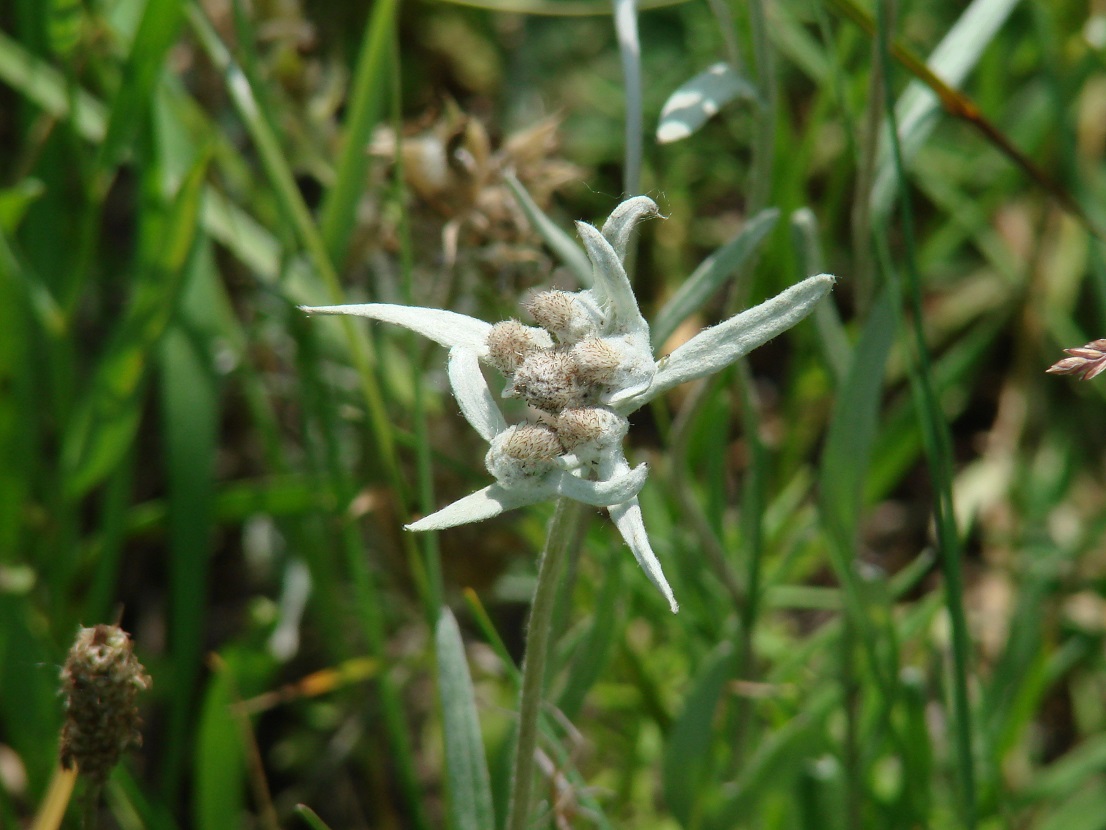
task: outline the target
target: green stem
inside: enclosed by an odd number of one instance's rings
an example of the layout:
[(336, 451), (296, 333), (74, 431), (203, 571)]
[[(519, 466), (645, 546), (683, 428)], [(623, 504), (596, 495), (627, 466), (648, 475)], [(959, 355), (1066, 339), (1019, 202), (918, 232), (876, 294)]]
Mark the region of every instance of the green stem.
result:
[(545, 548), (541, 556), (528, 629), (520, 693), (518, 739), (514, 757), (510, 799), (506, 830), (526, 830), (533, 787), (534, 761), (552, 619), (557, 593), (558, 576), (575, 537), (573, 530), (579, 519), (579, 503), (562, 498), (558, 500), (554, 514), (549, 524)]
[(81, 826), (83, 830), (96, 830), (99, 826), (99, 806), (102, 789), (102, 784), (89, 782), (84, 793), (81, 809), (82, 813)]

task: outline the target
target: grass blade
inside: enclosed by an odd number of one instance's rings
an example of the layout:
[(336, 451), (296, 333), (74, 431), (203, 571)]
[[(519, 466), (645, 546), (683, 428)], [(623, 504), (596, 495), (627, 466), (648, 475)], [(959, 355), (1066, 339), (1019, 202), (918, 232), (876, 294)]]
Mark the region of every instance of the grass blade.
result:
[[(128, 144), (141, 127), (145, 109), (149, 107), (168, 51), (175, 41), (184, 16), (182, 0), (149, 0), (144, 9), (141, 21), (132, 41), (131, 51), (121, 74), (122, 79), (112, 99), (105, 137), (99, 148), (97, 167), (100, 176), (109, 176), (122, 159)], [(107, 191), (107, 179), (98, 183), (101, 191)]]
[(386, 90), (391, 81), (387, 68), (390, 43), (398, 4), (397, 0), (381, 0), (370, 5), (371, 15), (366, 25), (362, 47), (347, 108), (349, 113), (333, 185), (327, 193), (321, 212), (321, 233), (331, 261), (339, 265), (344, 261), (349, 238), (356, 218), (356, 209), (363, 192), (370, 160), (367, 148), (372, 130), (380, 117)]
[[(950, 87), (954, 88), (960, 85), (975, 66), (995, 35), (1017, 5), (1020, 0), (973, 0), (927, 60), (928, 68)], [(902, 95), (895, 109), (895, 117), (904, 163), (909, 163), (931, 134), (936, 125), (941, 103), (939, 95), (920, 81), (913, 81)], [(877, 163), (877, 173), (871, 196), (873, 217), (881, 217), (888, 213), (895, 197), (897, 176), (894, 160), (885, 135)]]
[(442, 712), (445, 749), (446, 780), (450, 803), (450, 826), (456, 830), (484, 830), (495, 827), (489, 774), (482, 741), (474, 692), (459, 628), (450, 610), (443, 606), (435, 631), (435, 647), (437, 659), (439, 696)]
[(67, 470), (66, 485), (70, 497), (81, 496), (108, 475), (129, 447), (136, 431), (141, 413), (141, 392), (150, 354), (169, 324), (184, 278), (185, 264), (198, 228), (201, 187), (207, 166), (207, 158), (200, 158), (180, 187), (162, 223), (148, 229), (146, 261), (141, 266), (128, 309), (116, 329), (113, 341), (97, 367), (90, 390), (81, 401), (65, 432), (62, 455)]
[(593, 284), (593, 276), (590, 261), (579, 244), (548, 217), (534, 201), (513, 172), (507, 172), (504, 176), (504, 180), (514, 195), (519, 205), (534, 229), (553, 252), (573, 274), (582, 286), (589, 287)]
[(717, 727), (716, 714), (726, 683), (733, 675), (735, 668), (735, 655), (729, 644), (722, 644), (700, 666), (693, 686), (685, 697), (683, 710), (674, 723), (666, 742), (662, 770), (662, 782), (667, 805), (683, 826), (694, 826), (703, 809), (700, 799), (713, 778), (710, 766), (711, 748), (714, 742)]

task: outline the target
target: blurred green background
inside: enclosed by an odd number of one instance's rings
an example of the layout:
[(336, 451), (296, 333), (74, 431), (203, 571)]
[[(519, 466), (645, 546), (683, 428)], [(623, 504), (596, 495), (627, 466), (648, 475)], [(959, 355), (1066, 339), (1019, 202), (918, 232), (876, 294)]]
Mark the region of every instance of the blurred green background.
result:
[[(486, 483), (482, 448), (448, 396), (441, 348), (386, 326), (306, 318), (296, 305), (374, 300), (440, 306), (496, 321), (517, 314), (528, 289), (572, 281), (524, 219), (502, 177), (512, 169), (557, 224), (602, 220), (621, 198), (626, 96), (607, 4), (522, 0), (500, 12), (446, 2), (246, 0), (9, 0), (0, 12), (0, 827), (30, 826), (55, 773), (61, 715), (57, 673), (78, 626), (121, 620), (154, 682), (143, 702), (145, 746), (114, 772), (97, 815), (103, 828), (469, 828), (442, 737), (458, 652), (434, 648), (439, 609), (448, 604), (459, 619), (498, 819), (504, 812), (511, 726), (527, 608), (550, 504), (432, 536), (404, 534), (402, 524)], [(675, 393), (635, 416), (627, 453), (653, 467), (641, 500), (652, 539), (682, 607), (670, 616), (605, 517), (595, 514), (564, 583), (541, 747), (540, 827), (699, 828), (1106, 828), (1106, 505), (1102, 384), (1043, 374), (1064, 349), (1106, 335), (1106, 69), (1106, 6), (1098, 2), (901, 2), (696, 0), (640, 10), (646, 132), (643, 187), (667, 216), (642, 230), (635, 285), (650, 318), (699, 263), (767, 207), (780, 214), (758, 251), (666, 346), (821, 269), (840, 276), (829, 306), (719, 380)], [(662, 104), (681, 83), (725, 58), (756, 86), (759, 98), (734, 102), (687, 140), (661, 146), (652, 137)], [(990, 135), (928, 100), (912, 59), (933, 56), (932, 69), (966, 94), (993, 127)], [(897, 102), (904, 164), (898, 164), (886, 135), (887, 101)], [(895, 56), (872, 27), (881, 20), (894, 35)]]

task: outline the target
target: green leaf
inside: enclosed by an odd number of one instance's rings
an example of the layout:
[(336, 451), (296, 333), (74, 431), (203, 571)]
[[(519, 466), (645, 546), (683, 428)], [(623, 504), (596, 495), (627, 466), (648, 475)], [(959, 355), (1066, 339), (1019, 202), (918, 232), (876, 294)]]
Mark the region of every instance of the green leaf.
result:
[(331, 830), (327, 824), (309, 807), (304, 804), (297, 804), (293, 811), (303, 819), (306, 824), (314, 830)]
[(755, 253), (763, 239), (772, 231), (779, 217), (779, 210), (773, 208), (762, 211), (748, 221), (734, 238), (705, 259), (685, 281), (657, 315), (652, 327), (652, 339), (654, 347), (658, 348), (663, 345), (683, 321), (698, 310), (723, 283), (732, 274)]
[(853, 355), (853, 360), (835, 404), (821, 464), (821, 498), (823, 517), (834, 532), (840, 545), (852, 549), (862, 504), (863, 487), (877, 431), (885, 363), (894, 338), (895, 318), (888, 294), (884, 294), (872, 310)]
[(231, 708), (236, 702), (229, 668), (225, 667), (220, 671), (213, 673), (204, 694), (196, 729), (193, 774), (193, 818), (195, 826), (216, 830), (233, 830), (240, 827), (245, 808), (246, 770), (246, 757), (239, 726), (235, 721)]
[(202, 661), (209, 565), (212, 551), (216, 459), (220, 416), (218, 379), (215, 374), (209, 299), (217, 274), (210, 245), (202, 245), (193, 258), (176, 317), (158, 345), (159, 386), (168, 491), (168, 535), (167, 544), (171, 614), (169, 624), (175, 685), (180, 694), (174, 697), (167, 738), (166, 768), (174, 771), (187, 746), (191, 707), (188, 693), (198, 678)]
[[(1020, 0), (973, 0), (929, 57), (926, 65), (951, 88), (959, 87)], [(941, 105), (936, 93), (920, 81), (913, 81), (898, 100), (895, 110), (904, 161), (908, 164), (929, 137), (937, 123)], [(880, 142), (881, 151), (877, 164), (878, 171), (871, 195), (872, 212), (876, 216), (885, 216), (890, 209), (896, 193), (897, 173), (887, 140)]]
[(599, 679), (607, 667), (612, 646), (623, 627), (619, 621), (619, 597), (622, 591), (624, 569), (620, 567), (605, 568), (606, 575), (601, 591), (595, 602), (594, 612), (589, 629), (582, 642), (572, 650), (572, 665), (564, 689), (559, 698), (559, 708), (568, 719), (574, 718), (581, 707), (587, 693)]
[(0, 190), (0, 232), (11, 233), (15, 231), (29, 207), (45, 193), (45, 187), (41, 180), (27, 177), (23, 179), (16, 184)]
[(357, 207), (363, 194), (370, 158), (366, 150), (373, 127), (379, 119), (383, 100), (391, 84), (396, 65), (390, 55), (398, 0), (382, 0), (368, 5), (372, 10), (362, 41), (362, 47), (347, 108), (348, 116), (333, 185), (327, 193), (321, 213), (321, 233), (332, 262), (339, 265), (344, 261), (349, 238), (355, 223)]
[(495, 827), (489, 774), (482, 741), (474, 694), (461, 635), (455, 619), (449, 609), (443, 607), (435, 630), (435, 646), (438, 665), (438, 684), (442, 712), (447, 786), (450, 802), (450, 826), (459, 830), (488, 830)]
[(148, 233), (158, 236), (156, 246), (151, 242), (150, 261), (142, 264), (130, 303), (114, 333), (112, 343), (98, 365), (89, 391), (81, 401), (65, 432), (62, 454), (68, 472), (67, 487), (70, 496), (79, 497), (101, 481), (114, 468), (133, 440), (141, 413), (141, 390), (147, 371), (151, 348), (158, 342), (170, 321), (183, 280), (185, 262), (191, 249), (199, 221), (201, 189), (207, 166), (207, 158), (203, 156), (195, 165), (180, 187), (161, 227)]
[(693, 818), (702, 814), (701, 795), (713, 786), (714, 775), (711, 766), (711, 749), (716, 737), (716, 712), (726, 683), (733, 675), (735, 668), (735, 657), (731, 646), (724, 642), (714, 650), (700, 668), (693, 687), (686, 697), (683, 710), (676, 720), (668, 736), (663, 760), (662, 779), (665, 800), (670, 810), (684, 826), (693, 825)]
[(183, 20), (183, 3), (179, 0), (148, 0), (122, 74), (122, 80), (112, 99), (105, 137), (99, 149), (98, 168), (105, 175), (119, 164), (129, 143), (138, 132), (153, 100), (153, 89), (158, 81), (167, 53), (175, 40)]
[(727, 63), (720, 62), (684, 83), (670, 95), (663, 106), (656, 134), (657, 141), (662, 144), (675, 142), (688, 137), (697, 131), (727, 104), (735, 100), (759, 102), (757, 88)]

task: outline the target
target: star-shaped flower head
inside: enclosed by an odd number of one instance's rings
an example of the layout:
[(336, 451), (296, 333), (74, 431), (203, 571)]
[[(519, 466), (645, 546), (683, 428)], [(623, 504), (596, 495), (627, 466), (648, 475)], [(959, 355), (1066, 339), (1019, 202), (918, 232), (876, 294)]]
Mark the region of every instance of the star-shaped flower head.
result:
[[(593, 286), (577, 292), (547, 291), (534, 295), (525, 306), (538, 326), (510, 320), (493, 325), (471, 317), (444, 310), (377, 303), (303, 308), (309, 313), (356, 315), (403, 326), (449, 348), (448, 377), (464, 417), (491, 446), (484, 461), (495, 482), (407, 526), (410, 531), (437, 530), (486, 519), (505, 511), (559, 496), (606, 508), (643, 569), (675, 611), (679, 609), (646, 533), (637, 496), (647, 478), (646, 464), (631, 468), (621, 446), (629, 427), (627, 416), (669, 389), (720, 370), (802, 320), (831, 289), (835, 277), (824, 274), (808, 278), (770, 300), (703, 331), (665, 357), (653, 359), (649, 326), (641, 313), (623, 263), (630, 236), (637, 222), (658, 212), (654, 201), (641, 195), (619, 204), (601, 230), (580, 221), (576, 226), (592, 268)], [(481, 362), (499, 371), (507, 380), (503, 396), (521, 398), (539, 414), (537, 422), (508, 426), (481, 372)]]

